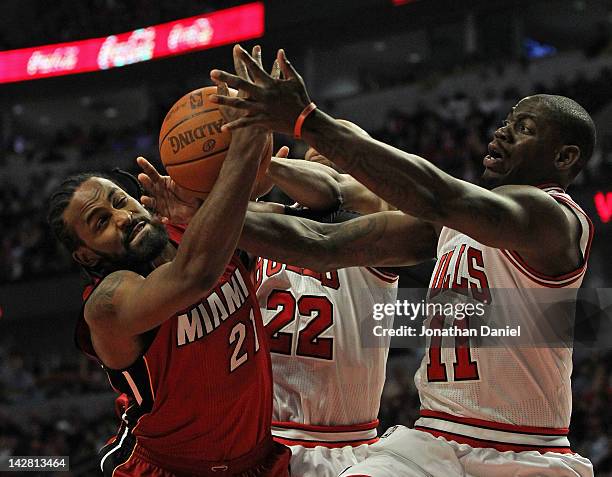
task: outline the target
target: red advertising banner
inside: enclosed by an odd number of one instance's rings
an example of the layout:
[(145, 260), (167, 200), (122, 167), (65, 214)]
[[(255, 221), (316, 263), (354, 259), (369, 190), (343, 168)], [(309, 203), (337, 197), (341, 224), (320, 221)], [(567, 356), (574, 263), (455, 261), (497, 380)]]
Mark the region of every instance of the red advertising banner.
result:
[(254, 2), (208, 14), (139, 29), (130, 32), (94, 39), (0, 52), (0, 83), (4, 83), (108, 69), (209, 48), (263, 36), (264, 30), (264, 6), (262, 2)]
[(603, 223), (608, 223), (612, 218), (612, 192), (597, 192), (594, 196), (594, 201), (597, 212), (600, 219)]

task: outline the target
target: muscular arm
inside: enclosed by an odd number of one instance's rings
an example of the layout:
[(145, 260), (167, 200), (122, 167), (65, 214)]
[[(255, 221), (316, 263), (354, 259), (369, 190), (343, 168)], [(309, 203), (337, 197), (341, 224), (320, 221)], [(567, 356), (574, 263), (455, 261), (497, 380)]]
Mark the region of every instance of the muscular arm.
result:
[(434, 257), (437, 243), (436, 231), (432, 225), (399, 212), (383, 212), (369, 215), (337, 224), (325, 224), (301, 218), (274, 214), (248, 212), (240, 243), (240, 247), (255, 255), (320, 271), (324, 271), (353, 266), (397, 266), (417, 264)]
[(233, 254), (241, 231), (249, 198), (259, 165), (258, 158), (266, 140), (265, 134), (254, 134), (252, 130), (241, 134), (234, 134), (227, 156), (221, 169), (219, 177), (208, 198), (199, 208), (189, 223), (173, 260), (158, 267), (145, 278), (131, 271), (118, 271), (107, 276), (95, 290), (86, 303), (85, 316), (95, 338), (101, 335), (126, 336), (138, 335), (157, 326), (178, 311), (192, 304), (214, 286)]
[[(314, 109), (306, 118), (301, 127), (301, 136), (309, 145), (348, 173), (385, 201), (410, 215), (440, 227), (447, 226), (464, 233), (488, 246), (516, 250), (543, 273), (552, 274), (570, 270), (577, 265), (579, 252), (576, 241), (578, 226), (577, 219), (541, 190), (530, 186), (512, 186), (490, 191), (452, 177), (422, 158), (402, 151), (370, 138), (335, 120), (318, 109)], [(246, 81), (220, 70), (211, 70), (211, 77), (216, 80), (226, 81), (233, 86), (253, 93), (257, 101), (247, 102), (225, 96), (215, 96), (212, 101), (247, 111), (247, 115), (224, 127), (231, 129), (238, 129), (250, 124), (258, 124), (277, 131), (291, 134), (300, 115), (311, 102), (302, 78), (287, 59), (284, 50), (278, 50), (277, 59), (285, 79), (281, 81), (268, 76), (243, 49), (238, 54), (249, 68), (258, 74), (255, 82)]]
[[(313, 109), (301, 126), (301, 135), (311, 147), (336, 164), (385, 201), (410, 215), (440, 227), (446, 226), (464, 233), (488, 246), (516, 250), (540, 271), (551, 274), (570, 270), (577, 265), (576, 237), (578, 228), (577, 219), (562, 208), (547, 194), (533, 186), (509, 186), (490, 191), (450, 176), (422, 158), (377, 141), (335, 120), (318, 109)], [(298, 117), (311, 101), (301, 77), (287, 59), (284, 50), (278, 50), (277, 59), (285, 77), (282, 81), (270, 78), (243, 49), (238, 54), (257, 77), (256, 82), (248, 82), (222, 71), (213, 70), (210, 75), (216, 80), (226, 81), (233, 86), (253, 93), (257, 101), (246, 102), (239, 99), (220, 96), (213, 96), (213, 101), (247, 111), (247, 115), (224, 127), (231, 129), (238, 129), (250, 124), (259, 124), (279, 132), (292, 133)], [(568, 256), (567, 249), (572, 249), (573, 257)]]
[(326, 165), (304, 160), (297, 160), (277, 159), (273, 158), (268, 171), (268, 175), (277, 186), (293, 199), (302, 205), (315, 210), (322, 210), (335, 209), (339, 207), (365, 214), (389, 210), (388, 205), (381, 199), (349, 175), (339, 173)]
[(490, 191), (448, 175), (423, 158), (405, 152), (355, 132), (320, 111), (315, 111), (304, 123), (303, 135), (309, 144), (349, 173), (382, 199), (411, 215), (441, 226), (446, 226), (462, 232), (489, 246), (516, 250), (530, 255), (542, 250), (541, 243), (548, 243), (547, 252), (553, 254), (571, 245), (568, 240), (574, 233), (566, 233), (574, 224), (552, 198), (535, 187), (525, 186), (506, 186)]

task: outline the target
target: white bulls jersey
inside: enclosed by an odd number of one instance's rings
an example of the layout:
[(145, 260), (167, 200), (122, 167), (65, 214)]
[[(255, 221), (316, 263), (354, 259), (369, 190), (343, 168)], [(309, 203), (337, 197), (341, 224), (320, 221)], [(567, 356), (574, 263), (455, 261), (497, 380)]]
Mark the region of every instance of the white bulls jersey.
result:
[[(502, 451), (534, 450), (570, 453), (567, 436), (571, 412), (572, 347), (519, 346), (520, 338), (490, 338), (486, 347), (474, 347), (471, 337), (432, 337), (428, 339), (427, 351), (414, 379), (421, 399), (421, 418), (414, 424), (417, 429), (476, 447), (492, 447)], [(546, 276), (535, 271), (515, 251), (487, 247), (466, 235), (448, 228), (441, 229), (438, 246), (438, 262), (430, 284), (430, 297), (452, 293), (449, 289), (469, 289), (473, 300), (486, 304), (495, 322), (519, 324), (523, 343), (530, 338), (550, 336), (552, 321), (543, 319), (550, 306), (549, 300), (574, 302), (585, 272), (593, 230), (590, 220), (577, 204), (559, 187), (541, 187), (563, 206), (570, 207), (580, 222), (582, 229), (580, 247), (584, 261), (581, 267), (574, 271), (558, 277)], [(428, 327), (448, 327), (462, 324), (452, 318), (428, 317)]]
[(307, 441), (311, 445), (321, 442), (328, 446), (374, 442), (376, 438), (377, 417), (384, 383), (389, 340), (382, 337), (376, 347), (364, 347), (361, 342), (362, 327), (371, 326), (373, 304), (378, 303), (390, 303), (396, 300), (398, 277), (372, 268), (352, 267), (322, 274), (306, 269), (290, 266), (259, 258), (254, 271), (254, 281), (271, 349), (274, 380), (273, 434), (283, 443), (290, 445)]

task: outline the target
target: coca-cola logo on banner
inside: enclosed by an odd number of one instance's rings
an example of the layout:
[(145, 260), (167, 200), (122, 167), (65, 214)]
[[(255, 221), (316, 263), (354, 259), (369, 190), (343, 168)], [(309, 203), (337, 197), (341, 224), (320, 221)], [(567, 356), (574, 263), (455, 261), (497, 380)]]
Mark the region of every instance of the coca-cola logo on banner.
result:
[(113, 67), (118, 67), (130, 64), (149, 60), (153, 58), (154, 54), (156, 33), (154, 26), (149, 28), (139, 29), (130, 34), (126, 41), (120, 42), (117, 36), (113, 35), (106, 38), (101, 47), (98, 56), (98, 64), (101, 69), (107, 69)]
[(169, 34), (167, 44), (169, 49), (173, 51), (179, 49), (192, 48), (205, 45), (211, 41), (214, 31), (210, 21), (205, 18), (201, 18), (189, 25), (185, 26), (181, 23), (174, 25)]
[(0, 84), (42, 78), (110, 69), (198, 50), (202, 50), (262, 36), (265, 28), (265, 10), (263, 1), (257, 1), (237, 6), (152, 26), (144, 27), (133, 31), (96, 38), (20, 49), (0, 51)]
[(45, 74), (62, 71), (69, 71), (75, 68), (78, 61), (79, 47), (65, 47), (63, 48), (57, 48), (49, 53), (45, 53), (39, 50), (33, 52), (27, 63), (27, 73), (30, 75)]

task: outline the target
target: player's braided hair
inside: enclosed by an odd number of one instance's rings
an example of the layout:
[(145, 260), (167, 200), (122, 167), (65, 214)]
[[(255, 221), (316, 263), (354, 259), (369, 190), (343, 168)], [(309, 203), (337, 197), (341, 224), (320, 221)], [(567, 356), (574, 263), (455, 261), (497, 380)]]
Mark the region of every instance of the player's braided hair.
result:
[(101, 173), (87, 172), (89, 173), (80, 173), (67, 177), (51, 195), (49, 201), (47, 220), (52, 231), (56, 237), (66, 248), (70, 252), (75, 251), (81, 244), (81, 240), (73, 229), (67, 225), (64, 220), (63, 215), (71, 200), (76, 190), (85, 182), (93, 177), (105, 177), (105, 174)]
[(74, 230), (67, 225), (63, 219), (63, 215), (71, 200), (76, 190), (85, 182), (94, 177), (107, 178), (129, 194), (130, 192), (126, 186), (118, 179), (123, 178), (127, 179), (136, 189), (135, 193), (130, 194), (134, 196), (138, 199), (143, 192), (141, 187), (136, 178), (128, 172), (115, 168), (111, 174), (103, 172), (92, 172), (80, 173), (67, 177), (51, 195), (49, 201), (47, 220), (51, 229), (58, 240), (71, 252), (75, 251), (82, 242)]

